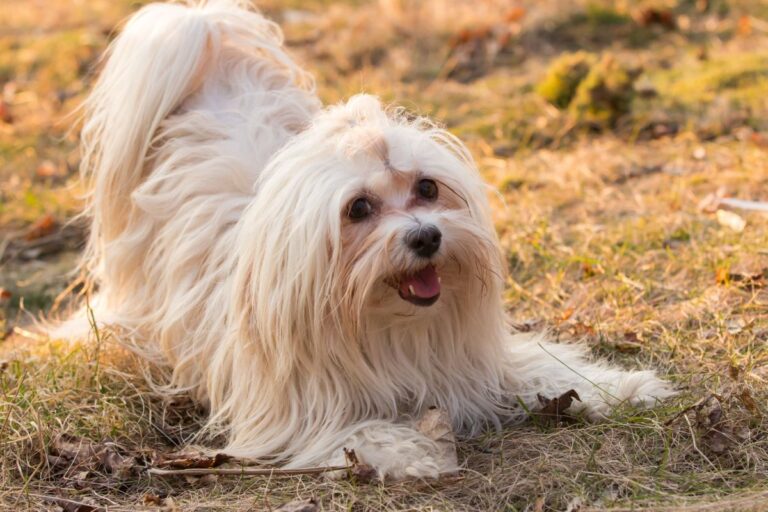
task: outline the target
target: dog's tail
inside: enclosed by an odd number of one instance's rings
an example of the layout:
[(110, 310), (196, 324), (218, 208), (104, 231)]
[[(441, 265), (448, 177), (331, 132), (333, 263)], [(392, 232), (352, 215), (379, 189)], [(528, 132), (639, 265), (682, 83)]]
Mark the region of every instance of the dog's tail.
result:
[(120, 34), (109, 47), (101, 74), (84, 106), (84, 123), (82, 133), (82, 172), (90, 191), (86, 212), (91, 221), (91, 232), (84, 266), (92, 272), (99, 263), (104, 246), (117, 239), (131, 220), (133, 209), (131, 194), (143, 180), (151, 163), (153, 143), (163, 120), (184, 105), (185, 100), (201, 88), (225, 54), (232, 58), (231, 48), (238, 50), (240, 58), (267, 59), (283, 70), (295, 84), (311, 86), (311, 80), (282, 50), (282, 34), (279, 28), (239, 0), (209, 0), (186, 5), (172, 4), (149, 4), (131, 17)]

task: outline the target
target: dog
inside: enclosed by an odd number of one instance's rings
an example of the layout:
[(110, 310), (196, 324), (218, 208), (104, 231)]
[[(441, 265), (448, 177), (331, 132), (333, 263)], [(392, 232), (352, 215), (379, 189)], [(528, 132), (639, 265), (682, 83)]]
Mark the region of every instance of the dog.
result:
[(598, 421), (619, 403), (649, 407), (675, 392), (652, 371), (627, 371), (590, 359), (586, 346), (553, 343), (540, 334), (514, 333), (503, 307), (505, 263), (491, 219), (487, 189), (465, 145), (430, 120), (383, 106), (374, 96), (360, 94), (339, 105), (323, 107), (314, 92), (314, 80), (285, 53), (279, 27), (243, 3), (213, 0), (197, 4), (148, 4), (132, 16), (110, 46), (99, 77), (83, 107), (82, 169), (90, 190), (86, 213), (92, 226), (81, 266), (97, 288), (89, 307), (99, 324), (111, 327), (147, 360), (171, 369), (166, 392), (188, 392), (210, 411), (206, 431), (226, 434), (226, 453), (291, 468), (343, 464), (344, 448), (351, 449), (383, 479), (426, 478), (457, 470), (457, 464), (414, 426), (414, 420), (433, 406), (447, 411), (453, 430), (464, 437), (517, 422), (539, 406), (538, 395), (557, 396), (573, 388), (582, 399), (570, 408)]

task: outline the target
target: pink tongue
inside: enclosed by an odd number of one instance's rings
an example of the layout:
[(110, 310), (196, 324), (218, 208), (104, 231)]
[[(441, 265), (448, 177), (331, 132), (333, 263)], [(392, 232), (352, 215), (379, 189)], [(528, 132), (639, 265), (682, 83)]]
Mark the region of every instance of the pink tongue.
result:
[(426, 299), (434, 297), (440, 293), (441, 286), (437, 272), (433, 265), (430, 265), (413, 275), (403, 278), (400, 284), (400, 292), (405, 297), (413, 296)]

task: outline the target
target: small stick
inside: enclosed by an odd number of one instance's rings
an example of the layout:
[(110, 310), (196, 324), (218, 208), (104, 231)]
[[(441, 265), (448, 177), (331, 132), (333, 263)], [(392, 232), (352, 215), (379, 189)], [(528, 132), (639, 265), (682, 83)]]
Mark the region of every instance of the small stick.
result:
[(758, 211), (768, 213), (768, 202), (746, 200), (734, 198), (721, 198), (718, 203), (732, 208), (753, 211)]
[(190, 476), (211, 475), (260, 476), (286, 476), (320, 474), (326, 472), (348, 470), (353, 468), (353, 466), (345, 465), (343, 466), (335, 466), (308, 468), (287, 469), (271, 468), (202, 468), (180, 469), (170, 469), (152, 468), (148, 469), (148, 474), (161, 476), (184, 475)]

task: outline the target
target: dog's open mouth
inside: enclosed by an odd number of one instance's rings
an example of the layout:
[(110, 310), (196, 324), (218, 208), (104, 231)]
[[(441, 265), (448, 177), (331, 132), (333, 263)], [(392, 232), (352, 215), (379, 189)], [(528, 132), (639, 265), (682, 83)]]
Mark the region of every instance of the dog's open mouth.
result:
[(434, 265), (430, 265), (413, 274), (408, 274), (401, 277), (398, 288), (399, 295), (402, 299), (419, 306), (431, 306), (437, 301), (440, 295), (441, 287), (441, 280)]

